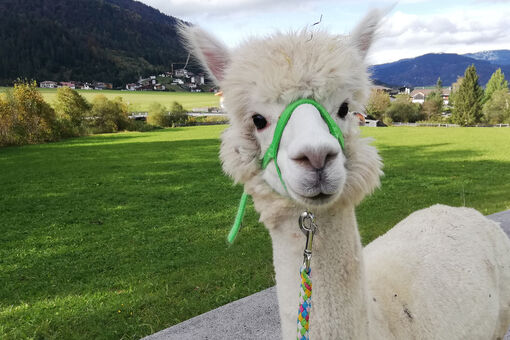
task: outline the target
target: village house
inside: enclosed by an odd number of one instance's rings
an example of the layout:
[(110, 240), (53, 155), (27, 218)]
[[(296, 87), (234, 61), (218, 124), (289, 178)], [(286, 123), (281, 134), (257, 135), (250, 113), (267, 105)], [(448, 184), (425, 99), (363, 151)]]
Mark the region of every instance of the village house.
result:
[[(436, 90), (435, 88), (415, 88), (410, 94), (413, 103), (416, 103), (423, 104), (427, 96), (432, 92)], [(451, 93), (451, 88), (442, 88), (442, 92), (441, 97), (442, 95), (444, 105), (448, 105), (449, 103), (449, 97)]]
[(42, 81), (39, 86), (41, 87), (39, 88), (51, 88), (53, 89), (58, 87), (58, 83), (53, 81)]
[(60, 86), (58, 87), (68, 87), (72, 89), (76, 89), (76, 87), (75, 82), (70, 81), (68, 82), (60, 82)]
[(111, 89), (113, 88), (113, 85), (111, 83), (99, 82), (95, 82), (94, 85), (94, 89), (98, 90)]

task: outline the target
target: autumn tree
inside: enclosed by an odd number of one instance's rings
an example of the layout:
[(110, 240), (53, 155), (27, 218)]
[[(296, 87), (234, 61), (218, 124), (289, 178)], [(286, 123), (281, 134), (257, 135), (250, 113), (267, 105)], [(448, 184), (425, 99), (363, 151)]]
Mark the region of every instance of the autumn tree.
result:
[(8, 92), (4, 97), (0, 106), (0, 120), (5, 121), (2, 125), (2, 145), (13, 145), (32, 144), (55, 140), (59, 137), (56, 132), (56, 118), (55, 113), (51, 106), (44, 101), (38, 90), (36, 82), (20, 81), (15, 83), (13, 90)]
[(390, 105), (390, 99), (389, 94), (383, 91), (375, 89), (372, 89), (366, 109), (366, 113), (380, 120)]
[(479, 77), (478, 77), (475, 66), (471, 65), (466, 70), (460, 86), (453, 96), (454, 102), (453, 101), (454, 106), (452, 116), (452, 120), (453, 122), (463, 126), (467, 126), (476, 124), (480, 122), (483, 115), (482, 110), (483, 89), (480, 86), (478, 82)]

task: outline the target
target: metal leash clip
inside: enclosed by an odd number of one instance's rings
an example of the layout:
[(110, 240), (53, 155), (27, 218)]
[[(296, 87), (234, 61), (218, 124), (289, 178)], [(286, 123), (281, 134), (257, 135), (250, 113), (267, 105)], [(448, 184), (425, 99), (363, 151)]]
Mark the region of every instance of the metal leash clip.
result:
[(304, 264), (308, 272), (310, 268), (310, 263), (312, 255), (312, 248), (313, 238), (314, 234), (319, 231), (315, 222), (315, 218), (313, 214), (307, 211), (305, 211), (300, 215), (299, 219), (299, 223), (301, 231), (305, 234), (306, 238), (306, 243), (304, 251)]

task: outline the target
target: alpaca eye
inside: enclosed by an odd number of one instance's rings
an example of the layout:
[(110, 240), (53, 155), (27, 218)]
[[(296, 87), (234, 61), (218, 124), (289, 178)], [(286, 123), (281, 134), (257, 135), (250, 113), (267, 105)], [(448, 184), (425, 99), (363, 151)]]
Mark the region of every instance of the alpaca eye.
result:
[(259, 114), (256, 114), (252, 116), (253, 121), (257, 129), (260, 130), (267, 126), (267, 121), (263, 116)]
[(348, 102), (343, 102), (340, 107), (338, 111), (338, 115), (340, 118), (344, 118), (347, 114), (349, 111)]

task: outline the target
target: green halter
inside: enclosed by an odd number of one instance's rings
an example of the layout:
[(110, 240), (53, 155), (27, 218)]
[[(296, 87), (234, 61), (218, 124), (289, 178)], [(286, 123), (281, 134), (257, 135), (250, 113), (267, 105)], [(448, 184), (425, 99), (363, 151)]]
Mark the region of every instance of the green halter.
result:
[[(268, 148), (262, 160), (262, 169), (266, 168), (270, 161), (274, 159), (275, 167), (280, 180), (286, 192), (287, 188), (283, 180), (277, 161), (277, 156), (280, 142), (285, 128), (292, 114), (300, 105), (307, 104), (313, 105), (320, 113), (327, 125), (331, 134), (337, 139), (342, 149), (344, 149), (344, 141), (342, 131), (324, 107), (313, 99), (302, 98), (304, 99), (298, 99), (287, 106), (280, 116), (276, 126), (272, 142)], [(229, 243), (233, 243), (234, 240), (238, 232), (244, 215), (248, 195), (244, 191), (242, 196), (234, 224), (227, 238)]]

